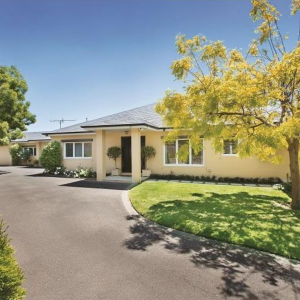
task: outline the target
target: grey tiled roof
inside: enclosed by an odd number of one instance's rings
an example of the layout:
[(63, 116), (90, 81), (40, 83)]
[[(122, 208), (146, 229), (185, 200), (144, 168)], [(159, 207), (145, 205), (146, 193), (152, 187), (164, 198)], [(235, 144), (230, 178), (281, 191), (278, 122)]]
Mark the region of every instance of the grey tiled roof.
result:
[(15, 142), (22, 142), (39, 141), (49, 141), (51, 140), (50, 137), (43, 135), (43, 132), (23, 132), (24, 136), (25, 137), (18, 139), (12, 141)]
[(85, 123), (84, 128), (92, 127), (107, 126), (112, 126), (133, 125), (138, 125), (142, 124), (157, 128), (163, 128), (165, 127), (162, 120), (161, 116), (155, 112), (155, 107), (156, 103), (152, 104), (133, 109), (111, 115), (93, 120)]
[(47, 134), (56, 134), (88, 132), (90, 127), (103, 127), (131, 125), (144, 125), (156, 128), (165, 128), (161, 116), (155, 112), (155, 107), (156, 103), (152, 104), (133, 109), (114, 114), (93, 120), (73, 125), (56, 130), (51, 132), (47, 132)]

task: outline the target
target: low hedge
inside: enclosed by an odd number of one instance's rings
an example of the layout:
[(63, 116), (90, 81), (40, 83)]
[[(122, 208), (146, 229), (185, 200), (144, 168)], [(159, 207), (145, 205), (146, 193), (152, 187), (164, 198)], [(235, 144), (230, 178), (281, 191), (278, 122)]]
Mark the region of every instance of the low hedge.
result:
[(218, 182), (231, 183), (238, 183), (259, 184), (271, 184), (269, 185), (277, 184), (281, 184), (282, 182), (281, 178), (275, 177), (262, 178), (258, 177), (253, 178), (237, 177), (225, 177), (207, 176), (201, 175), (203, 176), (182, 175), (166, 174), (168, 175), (156, 174), (151, 174), (150, 179), (176, 180), (193, 181), (215, 182), (218, 183)]
[(18, 300), (24, 298), (26, 294), (26, 290), (21, 287), (24, 277), (23, 273), (18, 264), (14, 256), (14, 249), (10, 245), (10, 240), (7, 235), (6, 230), (5, 224), (2, 219), (0, 222), (0, 300)]

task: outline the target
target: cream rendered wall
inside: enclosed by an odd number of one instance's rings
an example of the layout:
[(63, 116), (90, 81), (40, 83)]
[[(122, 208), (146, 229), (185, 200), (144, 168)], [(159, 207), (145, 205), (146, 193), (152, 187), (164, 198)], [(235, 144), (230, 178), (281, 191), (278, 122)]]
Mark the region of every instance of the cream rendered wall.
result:
[(9, 151), (9, 146), (1, 146), (0, 149), (0, 166), (10, 165), (12, 164), (11, 159), (11, 157)]
[(63, 140), (78, 140), (93, 139), (92, 144), (92, 158), (64, 158), (64, 143), (61, 143), (63, 156), (63, 163), (64, 167), (70, 170), (74, 170), (80, 165), (84, 166), (82, 167), (92, 168), (96, 170), (96, 135), (94, 134), (84, 134), (82, 135), (68, 135), (54, 136), (50, 136), (52, 142), (55, 141), (61, 142)]
[(212, 147), (211, 142), (207, 140), (204, 140), (204, 166), (170, 166), (164, 165), (164, 146), (162, 136), (166, 134), (163, 132), (146, 132), (146, 145), (153, 146), (156, 150), (156, 156), (148, 161), (148, 168), (152, 170), (152, 173), (163, 174), (170, 174), (172, 171), (175, 175), (184, 174), (198, 176), (204, 175), (206, 176), (210, 175), (210, 176), (214, 175), (220, 177), (279, 177), (284, 180), (286, 179), (286, 174), (289, 173), (288, 155), (287, 151), (283, 153), (284, 161), (282, 164), (277, 165), (266, 162), (263, 162), (255, 158), (248, 158), (242, 159), (236, 156), (225, 156), (220, 153), (216, 153)]

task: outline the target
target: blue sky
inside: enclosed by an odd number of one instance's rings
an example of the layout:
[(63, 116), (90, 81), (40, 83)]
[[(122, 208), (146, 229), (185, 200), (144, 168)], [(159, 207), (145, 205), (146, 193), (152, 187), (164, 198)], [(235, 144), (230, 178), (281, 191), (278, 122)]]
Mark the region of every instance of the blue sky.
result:
[[(174, 80), (170, 70), (171, 63), (178, 57), (174, 43), (176, 34), (183, 33), (188, 37), (198, 34), (202, 34), (213, 40), (223, 40), (228, 48), (246, 49), (254, 36), (255, 24), (249, 16), (252, 2), (245, 0), (162, 1), (157, 0), (125, 1), (94, 1), (90, 0), (74, 1), (34, 1), (20, 0), (18, 1), (0, 1), (0, 65), (16, 65), (27, 81), (29, 88), (26, 98), (31, 102), (31, 111), (37, 115), (37, 123), (28, 127), (30, 131), (50, 130), (59, 128), (59, 123), (50, 123), (50, 119), (76, 119), (76, 122), (63, 124), (65, 126), (96, 118), (124, 110), (152, 103), (162, 98), (167, 89), (181, 89), (182, 83)], [(280, 25), (284, 33), (289, 33), (291, 37), (289, 43), (295, 43), (298, 29), (298, 18), (289, 17), (290, 0), (273, 1), (282, 14)]]

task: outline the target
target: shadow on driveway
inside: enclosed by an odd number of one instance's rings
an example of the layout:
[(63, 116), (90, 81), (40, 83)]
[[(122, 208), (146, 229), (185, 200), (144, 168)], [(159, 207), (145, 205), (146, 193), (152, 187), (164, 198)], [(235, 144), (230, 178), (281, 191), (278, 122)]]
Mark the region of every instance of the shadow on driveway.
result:
[(87, 188), (102, 189), (121, 190), (125, 190), (129, 189), (132, 184), (131, 183), (113, 182), (104, 182), (89, 180), (82, 180), (78, 181), (65, 184), (59, 185), (61, 186), (74, 187)]
[(11, 173), (11, 172), (4, 171), (0, 170), (0, 175), (3, 175)]
[[(203, 269), (204, 272), (210, 269), (219, 270), (221, 277), (219, 289), (225, 300), (228, 297), (236, 297), (239, 299), (248, 299), (255, 300), (261, 299), (262, 293), (265, 300), (269, 299), (278, 300), (282, 299), (280, 291), (287, 288), (292, 290), (293, 299), (299, 299), (300, 291), (300, 272), (297, 266), (300, 262), (295, 261), (284, 263), (277, 257), (267, 253), (228, 244), (200, 237), (196, 238), (190, 235), (166, 228), (144, 219), (143, 217), (134, 215), (129, 215), (126, 220), (135, 222), (129, 227), (132, 237), (124, 242), (124, 246), (129, 250), (146, 251), (151, 246), (159, 243), (167, 250), (180, 255), (187, 255), (190, 261), (198, 268)], [(263, 284), (263, 290), (258, 295), (254, 282), (258, 279), (258, 284)], [(291, 295), (287, 295), (288, 299)]]

